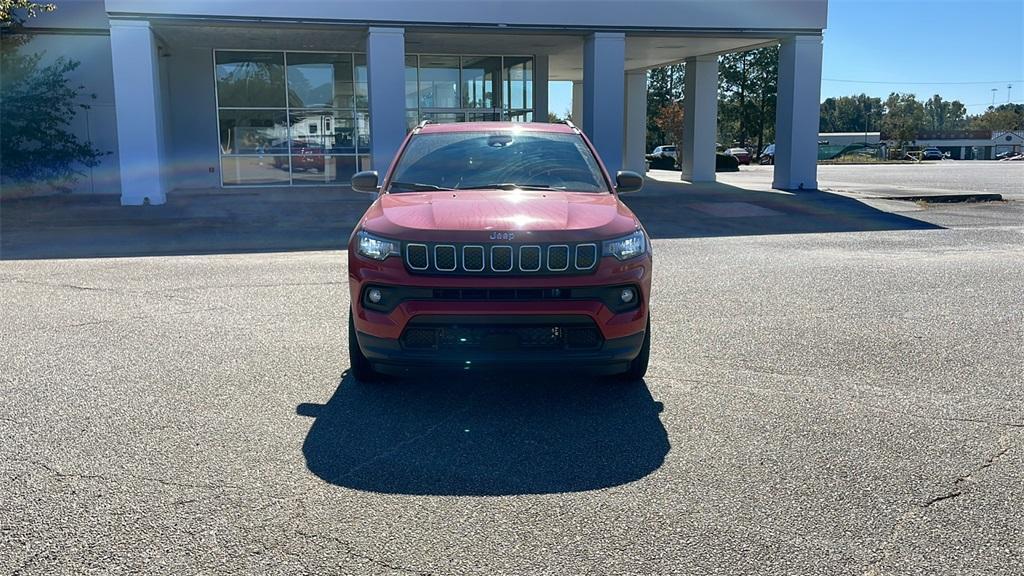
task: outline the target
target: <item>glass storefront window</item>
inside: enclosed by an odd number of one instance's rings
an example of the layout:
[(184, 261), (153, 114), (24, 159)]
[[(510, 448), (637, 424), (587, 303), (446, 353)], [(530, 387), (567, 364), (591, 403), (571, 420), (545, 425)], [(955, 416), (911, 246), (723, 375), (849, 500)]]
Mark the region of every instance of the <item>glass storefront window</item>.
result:
[(221, 160), (222, 177), (224, 185), (287, 185), (289, 181), (289, 157), (286, 152), (281, 154), (270, 154), (250, 156), (224, 156)]
[(405, 94), (406, 108), (418, 108), (418, 57), (414, 55), (412, 56), (406, 56), (405, 67)]
[(462, 95), (462, 108), (492, 108), (497, 106), (502, 64), (502, 57), (463, 57), (461, 61)]
[(336, 108), (353, 106), (352, 99), (355, 92), (353, 78), (353, 56), (349, 54), (287, 53), (288, 107), (293, 108), (330, 107)]
[(288, 128), (285, 111), (257, 110), (221, 109), (219, 113), (220, 146), (222, 154), (258, 154), (284, 149), (287, 153)]
[(505, 91), (504, 108), (509, 109), (533, 108), (532, 93), (532, 58), (526, 57), (505, 57), (504, 62)]
[(254, 108), (282, 108), (286, 106), (285, 93), (284, 54), (280, 52), (217, 51), (216, 56), (216, 87), (219, 107)]
[(354, 56), (355, 64), (355, 106), (359, 109), (368, 109), (368, 79), (367, 62), (365, 54), (357, 54)]
[(343, 53), (218, 51), (214, 55), (216, 66), (219, 137), (223, 186), (240, 186), (338, 183), (348, 181), (357, 166), (367, 164), (370, 144), (366, 59), (364, 54)]
[(406, 56), (406, 124), (411, 129), (424, 119), (436, 122), (489, 121), (505, 120), (533, 121), (533, 58), (528, 56), (443, 56), (422, 54)]
[(420, 56), (419, 83), (420, 89), (419, 98), (420, 108), (460, 108), (459, 87), (460, 80), (459, 67), (459, 56)]

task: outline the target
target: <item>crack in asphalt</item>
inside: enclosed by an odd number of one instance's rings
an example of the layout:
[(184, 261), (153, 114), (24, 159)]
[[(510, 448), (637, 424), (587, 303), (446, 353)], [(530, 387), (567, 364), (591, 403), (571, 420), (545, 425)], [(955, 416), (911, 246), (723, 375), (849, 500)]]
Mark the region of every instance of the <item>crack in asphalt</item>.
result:
[(966, 493), (968, 483), (972, 481), (975, 475), (996, 464), (1012, 447), (1009, 434), (1003, 434), (998, 441), (1000, 448), (970, 472), (960, 476), (954, 480), (953, 487), (950, 491), (931, 498), (910, 508), (895, 522), (890, 532), (889, 536), (879, 549), (875, 560), (871, 562), (863, 573), (863, 576), (881, 576), (883, 573), (879, 565), (891, 556), (891, 548), (907, 529), (910, 521), (923, 518), (927, 510), (937, 503), (954, 499)]
[[(124, 475), (139, 480), (158, 483), (162, 485), (174, 487), (210, 490), (228, 489), (237, 490), (243, 490), (244, 488), (240, 486), (229, 484), (208, 484), (177, 482), (163, 479), (128, 473)], [(44, 462), (33, 460), (20, 459), (15, 461), (25, 462), (43, 469), (58, 477), (108, 481), (116, 479), (104, 474), (90, 474), (74, 472), (66, 472), (58, 469)]]
[(1024, 428), (1024, 423), (1005, 422), (1001, 421), (975, 418), (938, 416), (919, 414), (890, 409), (878, 406), (874, 406), (854, 400), (850, 400), (851, 402), (872, 410), (898, 415), (921, 419), (983, 424), (1013, 428)]
[(62, 288), (83, 291), (109, 292), (116, 293), (120, 293), (119, 291), (105, 288), (87, 286), (65, 283), (52, 283), (39, 281), (20, 279), (13, 279), (14, 283), (28, 284), (38, 286), (53, 288)]
[(961, 476), (956, 479), (953, 484), (953, 490), (945, 494), (934, 497), (922, 504), (922, 508), (927, 508), (939, 502), (955, 498), (961, 496), (966, 490), (966, 484), (972, 480), (974, 475), (994, 465), (1009, 451), (1011, 446), (1005, 445), (997, 452), (988, 458), (979, 466), (969, 473)]
[[(973, 423), (1012, 428), (1024, 429), (1024, 423), (1010, 422), (977, 418), (929, 415), (896, 410), (874, 405), (858, 400), (850, 398), (843, 398), (848, 402), (874, 411), (920, 419), (956, 422)], [(719, 382), (720, 386), (753, 392), (759, 392), (783, 396), (788, 396), (808, 398), (828, 398), (833, 399), (837, 397), (825, 393), (803, 392)], [(668, 376), (655, 373), (647, 375), (647, 379), (661, 379), (700, 385), (708, 383), (706, 381)], [(754, 370), (749, 371), (765, 374), (770, 373)], [(794, 376), (789, 374), (778, 373), (779, 376)]]

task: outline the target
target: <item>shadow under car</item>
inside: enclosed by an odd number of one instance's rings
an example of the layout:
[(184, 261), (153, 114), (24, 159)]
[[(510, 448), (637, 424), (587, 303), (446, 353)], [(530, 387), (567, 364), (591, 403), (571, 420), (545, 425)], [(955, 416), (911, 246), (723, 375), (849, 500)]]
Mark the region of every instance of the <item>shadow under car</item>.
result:
[(590, 378), (557, 379), (502, 376), (475, 376), (469, 373), (452, 377), (433, 375), (415, 380), (392, 380), (376, 384), (362, 384), (345, 374), (332, 398), (325, 404), (300, 404), (296, 413), (315, 418), (302, 448), (309, 470), (331, 484), (372, 492), (420, 495), (502, 495), (574, 492), (611, 487), (642, 478), (661, 466), (670, 446), (659, 416), (663, 406), (654, 400), (644, 382), (621, 384)]

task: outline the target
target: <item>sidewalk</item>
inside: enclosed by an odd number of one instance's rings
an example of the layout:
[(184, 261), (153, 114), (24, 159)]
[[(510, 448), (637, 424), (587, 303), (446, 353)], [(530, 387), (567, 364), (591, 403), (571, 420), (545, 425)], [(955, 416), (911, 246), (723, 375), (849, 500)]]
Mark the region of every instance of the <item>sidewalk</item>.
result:
[[(0, 259), (70, 258), (344, 249), (353, 227), (372, 200), (370, 196), (354, 193), (346, 188), (263, 188), (255, 189), (172, 192), (163, 206), (121, 207), (116, 196), (61, 196), (9, 201), (0, 206)], [(679, 172), (651, 171), (643, 191), (622, 197), (624, 202), (635, 212), (653, 238), (683, 238), (938, 228), (931, 224), (881, 210), (845, 196), (815, 191), (787, 193), (756, 185), (736, 186), (723, 182), (694, 185), (678, 181)]]

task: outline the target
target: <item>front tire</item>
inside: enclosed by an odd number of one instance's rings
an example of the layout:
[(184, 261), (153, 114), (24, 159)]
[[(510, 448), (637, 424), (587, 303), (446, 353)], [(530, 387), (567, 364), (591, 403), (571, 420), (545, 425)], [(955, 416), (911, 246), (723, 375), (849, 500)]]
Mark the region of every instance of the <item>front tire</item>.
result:
[(634, 382), (642, 380), (646, 374), (649, 363), (651, 331), (650, 319), (648, 316), (643, 343), (639, 354), (635, 359), (630, 362), (629, 367), (626, 371), (618, 375), (617, 379), (623, 382)]
[(380, 374), (375, 370), (361, 350), (358, 343), (353, 318), (353, 312), (350, 310), (348, 321), (348, 340), (350, 367), (350, 372), (357, 382), (371, 383), (379, 381), (381, 378)]

